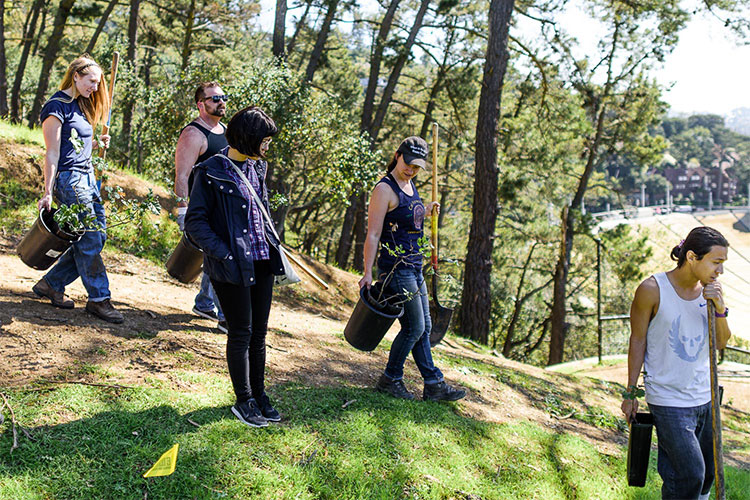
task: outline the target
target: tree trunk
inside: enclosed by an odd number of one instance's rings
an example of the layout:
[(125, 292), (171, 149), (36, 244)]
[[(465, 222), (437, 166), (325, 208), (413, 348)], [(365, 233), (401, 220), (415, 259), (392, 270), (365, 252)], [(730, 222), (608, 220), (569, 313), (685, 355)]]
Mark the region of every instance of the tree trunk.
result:
[(196, 0), (190, 0), (190, 4), (186, 16), (186, 24), (181, 53), (181, 68), (184, 72), (188, 65), (191, 52), (190, 47), (191, 38), (193, 29), (196, 6)]
[(44, 0), (42, 7), (41, 15), (41, 19), (39, 25), (39, 30), (34, 43), (31, 54), (34, 56), (39, 56), (39, 46), (43, 37), (46, 25), (46, 19), (48, 12), (48, 0)]
[(508, 325), (507, 332), (503, 347), (502, 353), (506, 358), (510, 355), (513, 345), (513, 340), (515, 333), (515, 329), (522, 309), (523, 303), (522, 297), (526, 274), (532, 260), (533, 254), (538, 243), (534, 241), (524, 264), (515, 296), (514, 310)]
[(297, 39), (302, 27), (306, 20), (310, 10), (312, 4), (312, 0), (307, 0), (306, 6), (304, 11), (302, 15), (296, 24), (295, 31), (290, 40), (287, 46), (286, 53), (287, 55), (292, 53), (296, 44)]
[(9, 110), (7, 96), (8, 83), (7, 82), (7, 62), (5, 48), (5, 37), (4, 32), (5, 28), (4, 21), (5, 0), (0, 0), (0, 117), (5, 118), (8, 114)]
[(491, 0), (489, 14), (489, 34), (476, 129), (476, 160), (474, 180), (474, 198), (472, 208), (472, 218), (465, 262), (464, 284), (460, 312), (460, 327), (462, 335), (486, 344), (489, 336), (490, 312), (491, 304), (490, 281), (492, 266), (492, 252), (495, 227), (498, 210), (497, 205), (498, 172), (497, 161), (497, 126), (499, 118), (503, 83), (508, 61), (507, 42), (511, 17), (515, 0)]
[[(374, 119), (369, 127), (368, 133), (371, 139), (371, 145), (374, 146), (377, 139), (402, 70), (407, 60), (423, 22), (424, 16), (431, 0), (422, 0), (413, 24), (406, 41), (401, 49), (390, 75), (382, 96)], [(354, 268), (359, 271), (364, 270), (363, 253), (364, 241), (366, 237), (366, 193), (361, 193), (356, 204), (353, 208), (355, 212), (355, 245)]]
[(67, 19), (76, 0), (61, 0), (53, 23), (53, 30), (48, 40), (46, 48), (44, 53), (41, 72), (33, 104), (30, 112), (28, 115), (28, 126), (33, 127), (36, 123), (47, 93), (51, 71), (58, 54)]
[[(127, 60), (130, 64), (131, 70), (135, 72), (138, 37), (138, 19), (141, 0), (130, 0), (130, 11), (128, 29), (128, 39)], [(130, 166), (130, 140), (132, 125), (132, 121), (135, 109), (135, 100), (129, 95), (124, 101), (123, 119), (121, 135), (123, 145), (125, 149), (126, 159), (126, 164)]]
[(336, 254), (336, 265), (342, 269), (347, 269), (350, 251), (351, 251), (356, 214), (356, 206), (358, 202), (359, 194), (356, 190), (350, 197), (349, 201), (350, 203), (345, 213)]
[(406, 41), (401, 50), (392, 70), (382, 96), (374, 119), (369, 129), (371, 138), (375, 140), (378, 136), (392, 98), (402, 70), (407, 61), (411, 51), (412, 47), (421, 28), (425, 14), (430, 4), (430, 0), (422, 0), (411, 29)]
[[(561, 221), (562, 229), (560, 255), (555, 269), (553, 293), (553, 303), (551, 316), (550, 347), (548, 365), (557, 364), (563, 361), (565, 338), (567, 330), (566, 315), (566, 287), (572, 249), (574, 240), (575, 208), (580, 206), (588, 186), (588, 182), (593, 172), (598, 154), (598, 148), (602, 138), (606, 111), (606, 106), (602, 104), (596, 115), (596, 134), (589, 144), (587, 162), (570, 207), (564, 207)], [(605, 95), (608, 95), (609, 83), (605, 91)]]
[(355, 239), (353, 268), (359, 272), (364, 272), (364, 248), (367, 232), (367, 223), (366, 219), (367, 209), (367, 192), (361, 190), (358, 197), (357, 210), (355, 216), (354, 239)]
[(279, 59), (283, 59), (286, 57), (285, 50), (285, 27), (287, 11), (287, 0), (276, 0), (275, 18), (273, 35), (272, 52), (275, 58)]
[(92, 54), (95, 47), (97, 41), (111, 13), (116, 6), (119, 0), (111, 0), (103, 13), (91, 38), (86, 48), (85, 52)]
[[(374, 41), (370, 62), (370, 68), (367, 87), (363, 104), (360, 130), (369, 134), (374, 110), (374, 104), (377, 87), (380, 74), (380, 68), (387, 39), (400, 0), (392, 0), (381, 22), (378, 33)], [(372, 143), (374, 138), (370, 136)]]
[[(376, 138), (370, 134), (370, 130), (374, 108), (374, 103), (380, 72), (381, 63), (386, 42), (400, 0), (392, 0), (381, 22), (379, 31), (373, 45), (372, 54), (370, 60), (370, 71), (362, 111), (360, 130), (367, 133), (370, 138), (371, 147), (374, 147)], [(354, 186), (349, 205), (346, 210), (336, 254), (337, 265), (342, 268), (346, 268), (351, 250), (354, 230), (355, 225), (359, 224), (359, 227), (365, 227), (365, 237), (366, 235), (366, 227), (363, 220), (358, 220), (358, 215), (364, 212), (364, 203), (359, 203), (363, 197), (360, 193), (363, 187), (358, 184)], [(359, 267), (364, 268), (364, 262)]]
[(334, 19), (339, 2), (339, 0), (327, 0), (328, 9), (322, 25), (317, 37), (315, 45), (310, 57), (306, 70), (306, 81), (311, 82), (318, 67)]
[(13, 123), (19, 123), (21, 120), (21, 101), (20, 96), (23, 77), (28, 59), (33, 43), (33, 38), (36, 31), (36, 25), (40, 11), (45, 0), (36, 0), (31, 7), (31, 17), (26, 30), (23, 35), (22, 50), (11, 91), (10, 112), (10, 118)]

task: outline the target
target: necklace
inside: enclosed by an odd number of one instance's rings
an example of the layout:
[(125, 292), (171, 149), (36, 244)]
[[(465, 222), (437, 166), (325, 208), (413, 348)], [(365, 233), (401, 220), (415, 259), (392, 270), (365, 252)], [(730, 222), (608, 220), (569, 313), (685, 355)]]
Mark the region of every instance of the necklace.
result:
[(201, 122), (201, 124), (209, 130), (210, 133), (214, 127), (215, 126), (210, 125), (200, 117), (200, 114), (197, 118), (197, 121)]

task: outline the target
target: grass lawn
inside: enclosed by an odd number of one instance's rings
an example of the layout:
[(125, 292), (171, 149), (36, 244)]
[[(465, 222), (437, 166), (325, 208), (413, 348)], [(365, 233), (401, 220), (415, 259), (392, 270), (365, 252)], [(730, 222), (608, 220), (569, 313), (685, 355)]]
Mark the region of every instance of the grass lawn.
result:
[(30, 129), (24, 125), (14, 125), (7, 121), (0, 119), (0, 137), (24, 144), (33, 144), (41, 146), (44, 146), (43, 134), (41, 128)]
[[(116, 388), (56, 384), (6, 392), (20, 426), (29, 431), (32, 441), (19, 429), (19, 448), (11, 452), (12, 436), (9, 418), (0, 427), (0, 499), (131, 499), (234, 498), (280, 498), (371, 499), (376, 498), (589, 499), (659, 499), (660, 481), (653, 462), (646, 489), (627, 488), (623, 456), (605, 456), (580, 437), (558, 433), (532, 423), (496, 424), (481, 422), (459, 415), (454, 404), (399, 401), (361, 388), (314, 388), (296, 384), (275, 385), (268, 390), (286, 420), (264, 429), (247, 428), (230, 414), (232, 399), (229, 382), (224, 376), (183, 371), (174, 376), (195, 388), (191, 393), (165, 389), (163, 381), (153, 380), (150, 387)], [(176, 471), (172, 476), (144, 479), (141, 475), (174, 443), (181, 444)], [(728, 499), (744, 499), (750, 489), (750, 472), (727, 468)]]

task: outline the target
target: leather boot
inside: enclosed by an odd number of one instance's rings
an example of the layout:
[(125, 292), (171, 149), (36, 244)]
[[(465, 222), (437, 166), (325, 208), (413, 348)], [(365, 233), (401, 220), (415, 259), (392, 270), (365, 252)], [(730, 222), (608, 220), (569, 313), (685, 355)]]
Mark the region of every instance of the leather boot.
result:
[(428, 401), (455, 401), (466, 396), (466, 391), (462, 389), (458, 389), (454, 388), (443, 381), (436, 384), (424, 384), (423, 400)]
[(88, 301), (86, 305), (86, 311), (91, 313), (108, 322), (118, 324), (124, 321), (123, 315), (112, 306), (110, 299), (105, 299), (105, 300), (96, 302)]
[(41, 297), (48, 298), (53, 306), (65, 309), (70, 309), (74, 308), (74, 302), (62, 292), (59, 292), (51, 288), (51, 287), (43, 277), (39, 282), (32, 287), (32, 291), (38, 296)]
[(378, 381), (376, 388), (377, 391), (389, 394), (394, 397), (408, 400), (412, 400), (416, 397), (407, 390), (402, 380), (392, 380), (383, 374)]

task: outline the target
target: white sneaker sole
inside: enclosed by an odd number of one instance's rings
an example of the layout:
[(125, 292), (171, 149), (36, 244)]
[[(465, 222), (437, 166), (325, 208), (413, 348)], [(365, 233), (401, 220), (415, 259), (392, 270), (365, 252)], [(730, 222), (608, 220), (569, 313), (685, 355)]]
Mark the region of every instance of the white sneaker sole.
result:
[(239, 413), (233, 405), (231, 409), (231, 410), (234, 415), (243, 423), (248, 426), (252, 427), (257, 428), (267, 427), (269, 425), (268, 422), (267, 422), (263, 424), (256, 424), (246, 421)]
[(216, 321), (219, 319), (216, 315), (212, 315), (206, 312), (198, 310), (195, 306), (192, 310), (193, 314), (206, 319)]

